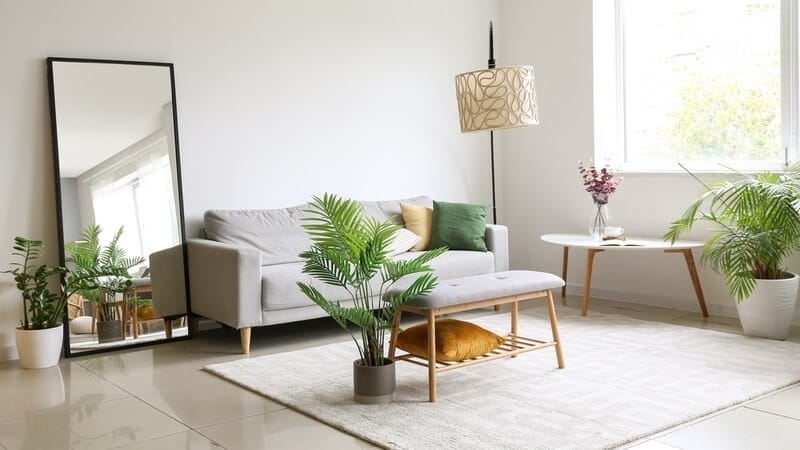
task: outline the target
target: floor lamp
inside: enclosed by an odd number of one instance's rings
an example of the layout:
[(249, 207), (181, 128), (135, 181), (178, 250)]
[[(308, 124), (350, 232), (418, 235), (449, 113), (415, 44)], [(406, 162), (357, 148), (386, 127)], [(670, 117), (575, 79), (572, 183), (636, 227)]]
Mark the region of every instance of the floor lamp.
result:
[(460, 74), (455, 77), (461, 132), (468, 132), (490, 130), (490, 138), (493, 223), (497, 223), (494, 156), (494, 141), (493, 130), (526, 126), (539, 123), (538, 108), (532, 66), (516, 66), (496, 67), (494, 58), (492, 21), (489, 27), (489, 53), (488, 68)]

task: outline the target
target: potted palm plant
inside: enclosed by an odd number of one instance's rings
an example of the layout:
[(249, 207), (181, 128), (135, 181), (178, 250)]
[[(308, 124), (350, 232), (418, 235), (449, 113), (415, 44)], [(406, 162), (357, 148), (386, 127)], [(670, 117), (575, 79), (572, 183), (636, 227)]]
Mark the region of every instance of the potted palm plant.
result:
[(125, 307), (123, 295), (133, 286), (129, 269), (144, 262), (143, 257), (128, 257), (124, 248), (120, 246), (119, 241), (124, 231), (122, 225), (117, 231), (106, 246), (102, 246), (100, 238), (103, 229), (97, 224), (88, 226), (83, 232), (81, 241), (64, 244), (67, 255), (66, 260), (70, 268), (70, 276), (88, 278), (94, 277), (94, 283), (79, 291), (81, 296), (95, 303), (97, 310), (97, 331), (99, 343), (111, 342), (124, 339), (123, 323), (119, 312)]
[(799, 277), (785, 269), (785, 259), (800, 248), (800, 164), (794, 164), (782, 172), (768, 172), (751, 175), (738, 173), (734, 180), (724, 180), (710, 186), (689, 172), (692, 177), (703, 185), (705, 191), (686, 211), (682, 217), (672, 223), (663, 237), (673, 243), (699, 221), (713, 225), (713, 232), (706, 242), (701, 260), (724, 277), (736, 304), (744, 334), (784, 340), (788, 335), (796, 303)]
[[(318, 280), (341, 289), (352, 300), (352, 305), (344, 305), (328, 298), (312, 285), (301, 282), (297, 283), (302, 292), (316, 303), (344, 329), (349, 332), (358, 349), (359, 358), (354, 361), (354, 399), (361, 403), (384, 403), (392, 400), (395, 388), (395, 363), (387, 358), (385, 350), (386, 338), (396, 309), (411, 299), (428, 293), (436, 286), (437, 280), (428, 263), (447, 249), (441, 248), (427, 251), (412, 259), (394, 260), (389, 258), (388, 247), (398, 227), (392, 223), (364, 217), (361, 207), (357, 202), (326, 193), (323, 197), (314, 197), (309, 207), (303, 226), (311, 240), (311, 248), (299, 254), (304, 262), (303, 272)], [(418, 274), (416, 278), (404, 280), (408, 287), (386, 297), (388, 289), (403, 277)]]

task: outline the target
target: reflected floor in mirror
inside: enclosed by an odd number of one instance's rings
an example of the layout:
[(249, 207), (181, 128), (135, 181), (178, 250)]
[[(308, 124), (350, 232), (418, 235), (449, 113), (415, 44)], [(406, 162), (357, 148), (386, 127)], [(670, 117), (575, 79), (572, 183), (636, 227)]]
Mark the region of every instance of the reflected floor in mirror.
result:
[[(130, 335), (126, 336), (124, 340), (115, 341), (103, 343), (99, 343), (96, 334), (70, 334), (70, 345), (73, 352), (78, 352), (101, 349), (110, 349), (116, 347), (165, 340), (166, 336), (162, 326), (160, 330), (153, 330), (139, 335), (137, 339)], [(172, 337), (175, 338), (188, 336), (188, 328), (184, 326), (175, 328), (174, 327)]]

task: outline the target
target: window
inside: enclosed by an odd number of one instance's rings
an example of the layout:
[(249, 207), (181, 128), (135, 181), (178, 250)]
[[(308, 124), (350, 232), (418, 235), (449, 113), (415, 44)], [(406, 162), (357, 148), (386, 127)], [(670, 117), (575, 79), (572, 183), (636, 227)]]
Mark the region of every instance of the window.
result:
[(796, 50), (797, 0), (595, 0), (595, 156), (598, 160), (607, 159), (629, 171), (679, 171), (678, 161), (695, 170), (721, 170), (720, 164), (743, 170), (775, 169), (797, 158), (797, 101)]
[(175, 245), (180, 242), (172, 183), (172, 176), (167, 139), (162, 137), (152, 142), (135, 149), (121, 161), (108, 162), (84, 179), (89, 189), (93, 222), (102, 227), (101, 241), (106, 244), (122, 225), (124, 230), (119, 243), (129, 256), (143, 256), (146, 260), (154, 251)]

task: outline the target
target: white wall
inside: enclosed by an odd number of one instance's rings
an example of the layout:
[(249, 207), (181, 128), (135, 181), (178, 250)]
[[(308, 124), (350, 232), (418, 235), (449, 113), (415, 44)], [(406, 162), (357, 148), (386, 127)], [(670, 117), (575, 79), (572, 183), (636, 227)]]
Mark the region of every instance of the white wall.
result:
[[(484, 66), (486, 57), (486, 28), (489, 20), (497, 17), (498, 2), (481, 0), (391, 1), (356, 0), (254, 1), (179, 0), (168, 2), (153, 0), (119, 2), (95, 1), (0, 0), (0, 99), (0, 251), (0, 268), (8, 268), (10, 244), (15, 235), (44, 239), (49, 244), (48, 263), (57, 261), (54, 192), (45, 64), (46, 56), (63, 56), (174, 62), (175, 66), (184, 197), (190, 237), (195, 234), (205, 209), (282, 207), (305, 202), (311, 194), (331, 191), (361, 199), (386, 199), (424, 194), (456, 201), (489, 201), (488, 137), (459, 133), (453, 75)], [(13, 358), (13, 336), (19, 296), (7, 276), (0, 277), (0, 359)]]
[[(575, 168), (579, 160), (587, 161), (593, 157), (592, 0), (539, 1), (521, 0), (504, 0), (500, 11), (502, 64), (533, 64), (540, 106), (541, 123), (536, 126), (496, 133), (500, 140), (502, 202), (500, 206), (501, 222), (510, 226), (512, 267), (529, 268), (561, 273), (561, 248), (540, 242), (539, 235), (557, 232), (587, 233), (591, 204), (590, 195), (583, 190)], [(698, 312), (698, 307), (683, 259), (679, 255), (649, 254), (624, 255), (607, 253), (596, 255), (591, 292), (596, 296)], [(609, 203), (612, 223), (623, 225), (628, 235), (660, 237), (671, 221), (679, 217), (701, 190), (686, 174), (626, 174), (622, 185)], [(709, 270), (701, 267), (700, 273), (710, 313), (736, 316), (733, 301), (720, 277)], [(585, 251), (573, 250), (570, 257), (569, 282), (572, 292), (581, 293), (585, 271)], [(686, 238), (703, 239), (705, 231), (699, 228)], [(800, 268), (795, 257), (788, 266), (796, 272)]]

